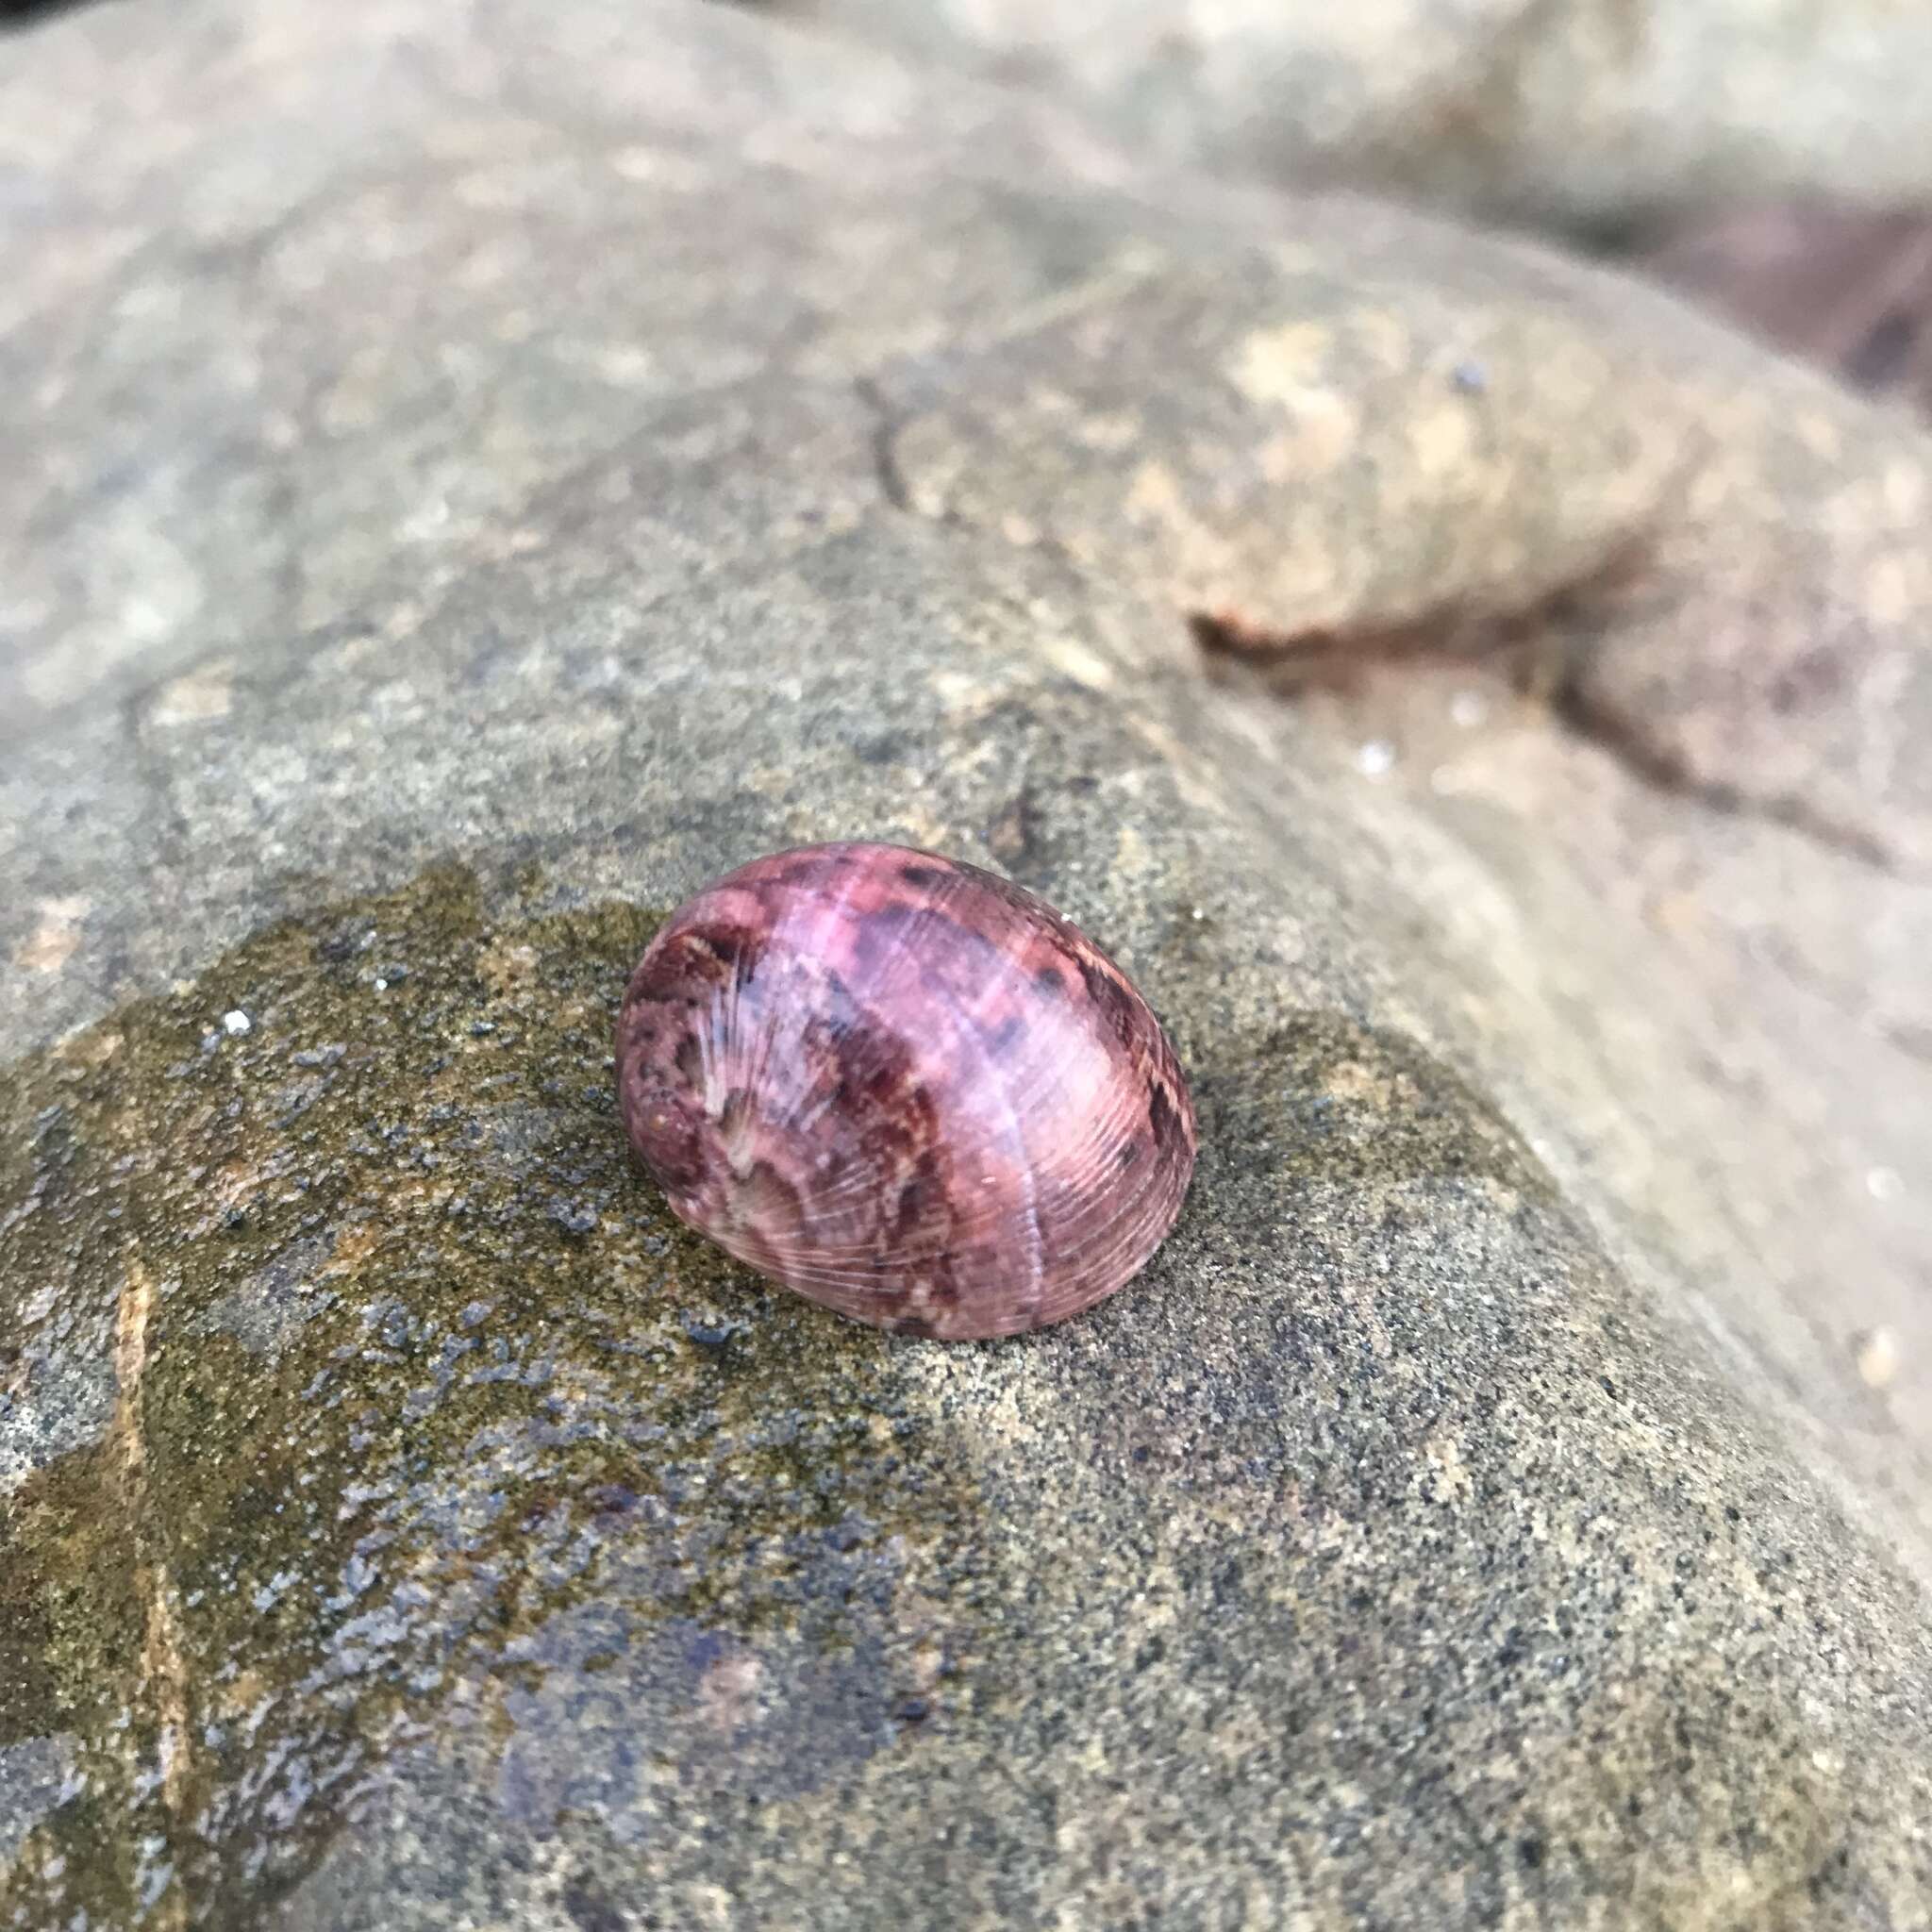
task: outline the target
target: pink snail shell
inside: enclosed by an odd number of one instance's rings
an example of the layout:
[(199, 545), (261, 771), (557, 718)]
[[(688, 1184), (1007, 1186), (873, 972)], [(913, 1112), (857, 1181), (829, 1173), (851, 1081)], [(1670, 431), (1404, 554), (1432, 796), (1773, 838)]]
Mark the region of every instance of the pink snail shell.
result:
[(982, 1339), (1040, 1327), (1091, 1306), (1137, 1274), (1174, 1223), (1194, 1167), (1196, 1124), (1184, 1076), (1153, 1012), (1117, 967), (1075, 927), (1034, 895), (992, 874), (934, 854), (877, 843), (828, 843), (760, 858), (701, 890), (657, 934), (630, 979), (617, 1026), (620, 1108), (635, 1151), (679, 1217), (759, 1273), (841, 1313), (893, 1330), (948, 1339)]

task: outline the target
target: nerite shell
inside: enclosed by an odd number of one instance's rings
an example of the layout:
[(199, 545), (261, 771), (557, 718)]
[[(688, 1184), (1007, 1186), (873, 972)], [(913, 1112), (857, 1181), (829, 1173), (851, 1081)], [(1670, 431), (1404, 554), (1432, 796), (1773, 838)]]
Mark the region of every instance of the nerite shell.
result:
[(754, 861), (705, 889), (674, 914), (642, 957), (623, 1001), (616, 1045), (621, 1110), (634, 1148), (680, 1217), (760, 1273), (838, 1311), (888, 1328), (952, 1339), (987, 1338), (1037, 1327), (1090, 1307), (1139, 1272), (1175, 1220), (1193, 1167), (1196, 1127), (1184, 1078), (1156, 1019), (1125, 977), (1083, 934), (1035, 896), (986, 871), (935, 855), (885, 844), (838, 843), (791, 850)]

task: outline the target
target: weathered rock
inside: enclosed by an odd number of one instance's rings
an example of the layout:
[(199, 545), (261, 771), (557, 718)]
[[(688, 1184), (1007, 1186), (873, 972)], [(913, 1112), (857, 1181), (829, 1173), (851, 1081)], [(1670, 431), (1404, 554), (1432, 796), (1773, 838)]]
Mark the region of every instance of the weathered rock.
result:
[[(1932, 443), (1651, 294), (1547, 257), (1352, 204), (1236, 198), (1128, 164), (1032, 106), (916, 80), (737, 15), (604, 5), (261, 10), (205, 4), (80, 13), (23, 43), (0, 92), (13, 222), (3, 408), (45, 461), (0, 477), (0, 560), (38, 700), (4, 767), (0, 1141), (0, 1924), (616, 1925), (1920, 1925), (1932, 1887), (1927, 1386), (1926, 795), (1904, 751), (1924, 725), (1926, 595), (1912, 532)], [(757, 1286), (682, 1230), (625, 1163), (608, 1047), (625, 974), (658, 918), (701, 881), (761, 849), (861, 834), (995, 860), (1093, 932), (1151, 995), (1194, 1080), (1203, 1151), (1189, 1209), (1142, 1280), (1058, 1330), (987, 1348), (895, 1341)], [(1359, 677), (1295, 704), (1205, 675), (1187, 618), (1272, 660), (1347, 659)], [(1420, 642), (1520, 653), (1528, 696), (1397, 660)]]
[(1644, 257), (1645, 267), (1671, 285), (1698, 295), (1761, 338), (1836, 371), (1850, 385), (1896, 400), (1932, 421), (1932, 216), (1916, 209), (1875, 212), (1842, 205), (1789, 202), (1724, 209), (1688, 221), (1657, 242)]
[(1705, 0), (1686, 7), (1617, 0), (1399, 0), (1357, 7), (1280, 6), (1258, 0), (1208, 8), (1152, 0), (791, 0), (787, 12), (925, 62), (1018, 83), (1076, 105), (1124, 142), (1177, 162), (1297, 186), (1347, 181), (1437, 204), (1592, 230), (1618, 229), (1672, 208), (1767, 192), (1833, 193), (1878, 205), (1932, 194), (1932, 133), (1908, 76), (1932, 64), (1932, 25), (1921, 10), (1876, 0)]

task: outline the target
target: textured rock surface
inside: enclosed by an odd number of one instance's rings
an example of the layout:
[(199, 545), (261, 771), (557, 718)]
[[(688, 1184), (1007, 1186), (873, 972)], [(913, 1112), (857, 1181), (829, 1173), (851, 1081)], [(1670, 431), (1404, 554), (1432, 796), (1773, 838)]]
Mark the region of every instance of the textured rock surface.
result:
[[(741, 15), (609, 6), (247, 8), (83, 11), (19, 42), (0, 85), (8, 190), (4, 358), (0, 543), (17, 732), (1, 774), (0, 1925), (384, 1925), (1924, 1926), (1932, 1882), (1927, 888), (1925, 437), (1647, 293), (1541, 255), (1353, 205), (1243, 197), (1161, 175), (1031, 105), (920, 81)], [(859, 833), (995, 861), (1102, 938), (1168, 1019), (1201, 1108), (1202, 1164), (1183, 1221), (1142, 1281), (1063, 1328), (984, 1349), (892, 1341), (758, 1287), (684, 1232), (625, 1166), (608, 1045), (625, 971), (670, 906), (757, 850)], [(1187, 624), (1250, 659), (1209, 676)]]
[(857, 39), (1074, 101), (1136, 148), (1228, 174), (1304, 185), (1340, 179), (1500, 215), (1604, 228), (1681, 205), (1780, 191), (1839, 193), (1866, 203), (1923, 199), (1932, 191), (1932, 134), (1914, 89), (1900, 80), (1932, 67), (1932, 23), (1921, 8), (1878, 0), (1385, 0), (1341, 8), (1242, 0), (1207, 7), (1177, 0), (786, 0), (786, 10)]

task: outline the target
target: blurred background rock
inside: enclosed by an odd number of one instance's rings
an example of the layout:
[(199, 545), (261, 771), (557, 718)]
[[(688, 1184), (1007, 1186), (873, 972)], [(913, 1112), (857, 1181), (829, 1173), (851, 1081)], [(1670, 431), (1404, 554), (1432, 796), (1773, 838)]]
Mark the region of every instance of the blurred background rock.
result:
[(772, 10), (928, 60), (1070, 100), (1140, 154), (1285, 186), (1341, 184), (1571, 238), (1577, 245), (1647, 268), (1786, 348), (1827, 363), (1856, 385), (1932, 409), (1932, 118), (1924, 110), (1924, 76), (1932, 73), (1932, 15), (1875, 0), (1457, 0), (1447, 6), (1391, 0), (1350, 7), (1201, 6), (1103, 0), (773, 0)]

